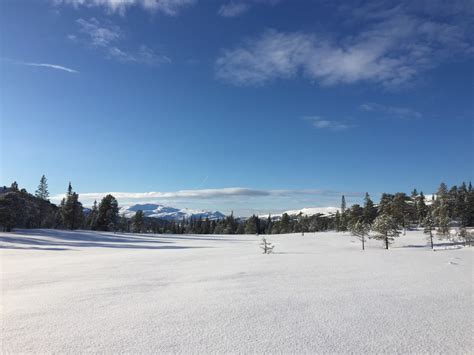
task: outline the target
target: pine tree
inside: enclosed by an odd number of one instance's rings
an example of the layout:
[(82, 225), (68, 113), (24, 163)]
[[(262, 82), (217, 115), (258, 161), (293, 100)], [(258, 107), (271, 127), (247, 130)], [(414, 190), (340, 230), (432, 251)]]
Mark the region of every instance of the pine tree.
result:
[(339, 211), (336, 211), (336, 213), (334, 219), (334, 227), (336, 231), (341, 231), (341, 217)]
[(367, 237), (368, 237), (370, 232), (371, 226), (370, 224), (366, 222), (364, 218), (360, 218), (360, 219), (350, 224), (349, 228), (350, 232), (360, 240), (362, 244), (362, 250), (365, 250), (365, 241)]
[(272, 234), (272, 230), (273, 224), (272, 219), (270, 213), (269, 216), (268, 216), (266, 225), (265, 229), (265, 233), (268, 234)]
[(67, 228), (73, 230), (79, 228), (82, 222), (83, 218), (83, 209), (82, 205), (79, 201), (79, 195), (73, 191), (71, 183), (69, 181), (68, 190), (66, 197), (62, 200), (60, 209), (63, 225)]
[(130, 232), (129, 224), (129, 220), (126, 218), (125, 214), (122, 214), (120, 218), (119, 225), (119, 230), (122, 232)]
[(35, 193), (35, 196), (43, 200), (48, 201), (49, 201), (49, 196), (47, 180), (45, 176), (46, 175), (42, 175), (38, 188)]
[(392, 215), (392, 203), (394, 196), (386, 193), (383, 193), (380, 200), (378, 214)]
[(87, 217), (87, 227), (92, 230), (96, 230), (97, 228), (97, 224), (98, 210), (97, 201), (95, 200), (91, 209)]
[(341, 202), (341, 213), (344, 214), (346, 210), (346, 202), (345, 197), (346, 196), (342, 195)]
[(426, 217), (428, 212), (428, 208), (425, 202), (425, 197), (422, 191), (420, 193), (418, 197), (417, 209), (417, 213), (418, 223), (421, 224), (422, 222)]
[(474, 190), (472, 186), (471, 182), (469, 182), (467, 193), (466, 212), (466, 225), (471, 227), (474, 226)]
[(424, 227), (424, 233), (428, 233), (429, 234), (429, 238), (430, 244), (432, 249), (434, 249), (433, 237), (433, 233), (432, 232), (434, 228), (434, 221), (430, 213), (429, 212), (423, 221)]
[(253, 215), (245, 221), (244, 233), (247, 234), (259, 234), (260, 224), (259, 218), (255, 215)]
[(390, 244), (394, 239), (394, 238), (399, 236), (400, 234), (399, 226), (396, 221), (392, 216), (385, 214), (380, 214), (375, 220), (373, 225), (373, 229), (377, 234), (371, 237), (378, 240), (383, 240), (385, 244), (385, 248), (388, 250)]
[(133, 218), (133, 231), (136, 233), (140, 233), (143, 231), (144, 221), (144, 212), (141, 210), (137, 210)]
[(369, 224), (373, 223), (377, 215), (377, 211), (372, 200), (371, 200), (370, 196), (367, 192), (365, 195), (364, 201), (364, 205), (363, 216), (365, 222)]
[(450, 221), (449, 214), (449, 200), (448, 189), (447, 184), (441, 183), (438, 189), (433, 211), (436, 223), (438, 227), (438, 234), (445, 237), (449, 235), (449, 225)]
[(280, 233), (284, 234), (286, 233), (290, 233), (291, 231), (291, 223), (289, 215), (287, 213), (283, 213), (281, 218), (280, 225)]
[(97, 229), (104, 231), (111, 230), (112, 226), (116, 226), (118, 221), (119, 213), (118, 203), (114, 196), (108, 193), (101, 201), (98, 208), (97, 225)]
[(342, 195), (341, 200), (341, 206), (340, 210), (341, 210), (339, 225), (339, 230), (342, 231), (346, 231), (347, 229), (347, 222), (348, 224), (347, 218), (348, 220), (346, 213), (346, 202), (345, 197), (346, 196)]

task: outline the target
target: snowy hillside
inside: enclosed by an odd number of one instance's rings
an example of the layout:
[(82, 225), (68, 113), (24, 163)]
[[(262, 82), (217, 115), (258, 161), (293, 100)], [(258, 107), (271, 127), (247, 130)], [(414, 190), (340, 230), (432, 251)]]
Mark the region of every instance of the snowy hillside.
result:
[(254, 235), (140, 235), (86, 231), (26, 230), (15, 233), (0, 233), (1, 285), (1, 352), (7, 354), (129, 353), (134, 354), (178, 353), (187, 354), (263, 353), (400, 354), (464, 354), (471, 353), (474, 346), (472, 332), (473, 248), (452, 249), (439, 241), (435, 253), (428, 246), (422, 232), (410, 232), (398, 238), (390, 250), (384, 250), (381, 242), (369, 240), (364, 253), (357, 239), (342, 233), (308, 233), (301, 235), (272, 235), (267, 237), (275, 246), (274, 254), (264, 256), (259, 248), (259, 238)]
[[(304, 216), (322, 215), (323, 216), (331, 216), (335, 215), (339, 208), (335, 207), (310, 207), (308, 208), (303, 208), (299, 210), (290, 210), (283, 212), (279, 214), (271, 214), (272, 218), (281, 218), (281, 217), (283, 213), (287, 213), (288, 215), (293, 217), (297, 216), (301, 214)], [(263, 218), (264, 218), (268, 217), (268, 213), (267, 215), (262, 215), (258, 217)]]
[(157, 204), (136, 204), (134, 205), (121, 207), (120, 214), (124, 213), (126, 217), (131, 217), (135, 215), (136, 211), (141, 210), (144, 212), (145, 216), (150, 217), (163, 219), (170, 220), (181, 220), (184, 218), (188, 219), (192, 217), (197, 218), (208, 218), (212, 220), (219, 219), (226, 217), (221, 212), (217, 211), (210, 211), (185, 209), (181, 209), (170, 207), (165, 206)]

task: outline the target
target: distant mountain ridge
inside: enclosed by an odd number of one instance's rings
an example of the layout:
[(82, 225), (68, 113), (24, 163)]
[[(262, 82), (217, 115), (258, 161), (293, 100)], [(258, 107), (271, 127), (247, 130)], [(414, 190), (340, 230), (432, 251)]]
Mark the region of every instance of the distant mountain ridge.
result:
[[(300, 214), (304, 216), (308, 216), (319, 215), (323, 216), (328, 217), (334, 216), (340, 209), (336, 207), (307, 207), (309, 208), (304, 208), (297, 210), (290, 210), (277, 214), (271, 214), (272, 219), (279, 219), (285, 213), (292, 217), (298, 216)], [(259, 218), (264, 218), (269, 215), (260, 215)]]
[(129, 206), (123, 206), (120, 210), (120, 214), (123, 214), (127, 217), (133, 217), (138, 210), (142, 210), (145, 216), (154, 218), (177, 221), (182, 220), (183, 218), (187, 219), (192, 218), (209, 218), (210, 220), (214, 220), (224, 218), (224, 214), (218, 211), (193, 210), (185, 208), (181, 209), (158, 204), (148, 203), (146, 204), (137, 204)]

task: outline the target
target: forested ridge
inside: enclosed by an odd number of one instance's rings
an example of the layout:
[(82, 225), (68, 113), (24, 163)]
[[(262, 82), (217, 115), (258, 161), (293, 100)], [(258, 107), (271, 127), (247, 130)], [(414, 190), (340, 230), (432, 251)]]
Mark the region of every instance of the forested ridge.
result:
[(236, 218), (232, 213), (224, 218), (213, 220), (206, 218), (192, 218), (175, 221), (146, 217), (141, 209), (131, 218), (121, 215), (117, 199), (111, 195), (105, 196), (99, 203), (95, 202), (91, 208), (84, 208), (70, 182), (66, 194), (58, 206), (50, 202), (47, 180), (44, 174), (34, 195), (20, 188), (15, 181), (8, 187), (0, 188), (0, 228), (7, 232), (17, 228), (79, 229), (121, 232), (192, 234), (270, 234), (315, 232), (329, 230), (350, 231), (357, 235), (366, 230), (371, 231), (382, 230), (381, 225), (393, 230), (422, 227), (430, 232), (435, 231), (440, 235), (448, 235), (451, 228), (455, 227), (462, 233), (465, 228), (474, 226), (474, 191), (471, 183), (449, 187), (442, 182), (436, 193), (427, 198), (415, 189), (409, 194), (401, 192), (393, 194), (383, 193), (377, 205), (366, 193), (363, 203), (346, 206), (345, 196), (341, 197), (340, 209), (335, 214), (327, 215), (319, 214), (308, 216), (301, 214), (291, 216), (285, 213), (280, 218), (275, 218), (270, 215), (264, 218), (254, 215), (247, 218)]

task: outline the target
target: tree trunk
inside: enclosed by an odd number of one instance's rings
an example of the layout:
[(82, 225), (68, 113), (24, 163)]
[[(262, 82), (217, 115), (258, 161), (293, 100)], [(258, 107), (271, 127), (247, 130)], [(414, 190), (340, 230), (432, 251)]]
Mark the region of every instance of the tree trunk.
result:
[(433, 241), (433, 237), (431, 227), (430, 230), (430, 238), (431, 248), (434, 249)]
[(365, 240), (363, 236), (362, 239), (362, 250), (365, 250)]
[(385, 239), (386, 248), (388, 251), (389, 247), (388, 237), (386, 234)]

